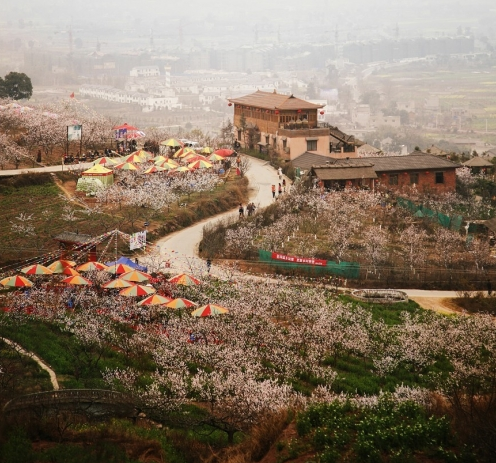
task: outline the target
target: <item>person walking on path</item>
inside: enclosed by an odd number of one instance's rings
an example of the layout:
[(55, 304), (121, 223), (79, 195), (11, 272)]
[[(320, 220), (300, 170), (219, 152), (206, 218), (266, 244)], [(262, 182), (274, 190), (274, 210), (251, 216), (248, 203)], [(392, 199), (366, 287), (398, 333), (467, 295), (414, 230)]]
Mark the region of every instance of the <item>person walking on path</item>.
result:
[(282, 178), (282, 169), (280, 166), (278, 169), (278, 174), (280, 181)]
[(276, 187), (274, 183), (271, 188), (272, 190), (272, 195), (273, 199), (275, 199), (276, 189)]
[(281, 183), (279, 183), (278, 186), (278, 194), (279, 196), (282, 195), (282, 191), (283, 192)]
[(206, 262), (207, 268), (207, 272), (210, 273), (212, 263), (210, 259), (208, 258)]
[(240, 219), (244, 217), (244, 209), (242, 204), (240, 202), (239, 207), (239, 217)]
[(283, 192), (285, 193), (286, 191), (286, 181), (284, 178), (282, 181)]

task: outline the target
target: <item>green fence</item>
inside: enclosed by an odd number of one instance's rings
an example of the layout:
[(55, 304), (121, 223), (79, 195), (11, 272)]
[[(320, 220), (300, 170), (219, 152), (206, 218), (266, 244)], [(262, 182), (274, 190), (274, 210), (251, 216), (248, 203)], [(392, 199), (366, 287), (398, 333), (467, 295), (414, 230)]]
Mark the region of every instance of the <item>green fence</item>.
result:
[(455, 231), (459, 230), (463, 221), (463, 217), (459, 215), (449, 216), (433, 210), (422, 205), (418, 205), (410, 200), (400, 197), (396, 198), (398, 206), (399, 206), (408, 210), (413, 213), (417, 217), (426, 217), (436, 221), (445, 228), (448, 228)]
[(293, 269), (305, 272), (314, 275), (324, 275), (331, 274), (343, 277), (349, 279), (359, 279), (360, 265), (354, 262), (341, 262), (339, 263), (331, 261), (327, 261), (327, 265), (325, 266), (308, 265), (271, 259), (273, 254), (269, 251), (259, 250), (259, 260), (270, 264), (280, 268), (289, 269)]

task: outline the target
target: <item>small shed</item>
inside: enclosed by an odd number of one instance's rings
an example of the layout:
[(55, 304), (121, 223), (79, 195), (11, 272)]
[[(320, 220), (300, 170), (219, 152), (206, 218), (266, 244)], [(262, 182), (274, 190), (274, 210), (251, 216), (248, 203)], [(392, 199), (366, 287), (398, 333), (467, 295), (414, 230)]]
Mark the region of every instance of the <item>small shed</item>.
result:
[(327, 164), (323, 166), (312, 166), (311, 174), (321, 181), (324, 187), (333, 189), (356, 188), (374, 189), (374, 180), (378, 178), (372, 163), (363, 162), (350, 164), (351, 163), (341, 162), (338, 164)]
[(486, 169), (494, 167), (494, 165), (489, 161), (483, 158), (479, 157), (475, 156), (477, 157), (474, 157), (469, 160), (462, 163), (463, 165), (470, 168), (473, 173), (478, 173), (482, 170), (485, 171)]
[(68, 259), (73, 252), (79, 252), (84, 249), (87, 254), (88, 261), (97, 261), (96, 255), (97, 251), (94, 243), (94, 239), (91, 235), (81, 234), (78, 231), (74, 232), (69, 232), (65, 231), (53, 237), (53, 239), (59, 243), (60, 259)]
[(111, 186), (114, 182), (114, 176), (112, 170), (107, 168), (100, 164), (96, 164), (87, 170), (82, 173), (82, 176), (85, 177), (95, 178), (101, 181), (104, 187)]

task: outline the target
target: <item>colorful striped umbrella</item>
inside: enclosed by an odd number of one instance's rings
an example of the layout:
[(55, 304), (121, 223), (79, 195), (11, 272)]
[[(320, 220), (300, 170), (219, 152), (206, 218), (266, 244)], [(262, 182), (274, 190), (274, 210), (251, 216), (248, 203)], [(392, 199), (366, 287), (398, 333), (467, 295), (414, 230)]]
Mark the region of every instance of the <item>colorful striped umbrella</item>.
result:
[(146, 160), (152, 158), (152, 153), (142, 149), (140, 149), (130, 154), (135, 155), (136, 155)]
[(140, 282), (148, 281), (153, 278), (152, 277), (152, 276), (143, 272), (137, 270), (133, 270), (131, 271), (126, 273), (122, 275), (121, 275), (120, 279), (127, 280), (125, 281)]
[(123, 280), (119, 278), (119, 279), (112, 280), (102, 285), (102, 288), (109, 289), (121, 289), (133, 286), (135, 284), (134, 283), (124, 280)]
[(212, 153), (208, 158), (209, 161), (211, 162), (215, 162), (224, 160), (224, 157), (221, 156), (215, 153)]
[(21, 269), (21, 272), (25, 274), (32, 275), (47, 275), (55, 273), (47, 267), (39, 264), (34, 264), (29, 266), (28, 266)]
[(187, 286), (199, 285), (201, 282), (197, 279), (190, 275), (184, 273), (175, 276), (169, 279), (168, 281), (175, 284)]
[(171, 138), (164, 141), (159, 144), (162, 146), (176, 147), (183, 146), (183, 143), (176, 139), (172, 138)]
[(126, 163), (141, 163), (146, 161), (146, 159), (136, 154), (131, 154), (125, 158), (124, 161)]
[(59, 273), (70, 276), (75, 276), (80, 275), (74, 268), (70, 267), (66, 267), (60, 272), (56, 272)]
[(188, 164), (188, 168), (193, 169), (211, 168), (212, 166), (212, 164), (210, 162), (201, 160), (199, 160)]
[(162, 155), (159, 155), (154, 157), (150, 160), (156, 163), (163, 162), (168, 160), (168, 158)]
[(201, 151), (202, 154), (211, 154), (215, 151), (212, 148), (208, 147), (204, 147)]
[(155, 288), (154, 288), (150, 286), (138, 285), (134, 285), (132, 286), (124, 289), (119, 292), (120, 295), (128, 297), (133, 297), (144, 296), (152, 294), (156, 292)]
[(53, 262), (49, 265), (46, 267), (48, 268), (54, 273), (63, 273), (64, 269), (68, 267), (74, 267), (76, 264), (76, 262), (67, 260), (58, 260)]
[(0, 284), (7, 287), (31, 287), (34, 285), (31, 281), (24, 277), (17, 275), (5, 278), (0, 281)]
[(193, 153), (191, 157), (188, 157), (188, 161), (190, 162), (201, 161), (199, 160), (209, 162), (207, 158), (204, 156), (195, 153), (194, 155)]
[(201, 307), (195, 310), (191, 313), (192, 316), (199, 317), (204, 317), (217, 315), (224, 314), (229, 312), (229, 310), (221, 306), (214, 304), (208, 304), (206, 305)]
[(107, 268), (108, 267), (104, 264), (99, 262), (92, 262), (90, 261), (78, 266), (76, 270), (80, 272), (97, 271), (106, 270)]
[(102, 288), (107, 289), (120, 289), (127, 288), (135, 285), (134, 284), (134, 283), (117, 278), (117, 279), (112, 280), (102, 285)]
[(106, 271), (113, 274), (122, 274), (130, 272), (136, 269), (125, 264), (117, 264), (119, 265), (114, 265), (107, 267)]
[(181, 167), (178, 167), (172, 170), (172, 172), (188, 172), (192, 169), (187, 168), (189, 167), (183, 166), (179, 166)]
[(139, 306), (150, 305), (162, 305), (166, 304), (171, 301), (171, 299), (157, 294), (154, 294), (144, 299), (138, 303)]
[(167, 307), (175, 309), (188, 308), (196, 306), (197, 304), (192, 301), (189, 300), (184, 298), (176, 298), (165, 304), (166, 306)]
[(126, 170), (137, 170), (137, 167), (133, 164), (129, 162), (124, 162), (114, 166), (115, 169)]
[(70, 284), (71, 285), (92, 285), (93, 283), (89, 280), (79, 275), (69, 277), (62, 280), (62, 283)]
[(156, 166), (162, 168), (166, 170), (171, 170), (177, 167), (179, 165), (171, 160), (167, 160), (169, 161), (164, 161), (156, 164)]
[(150, 174), (152, 173), (163, 172), (169, 170), (169, 169), (163, 167), (157, 166), (151, 166), (142, 173), (146, 174)]
[(108, 164), (112, 165), (117, 163), (115, 159), (105, 156), (95, 160), (93, 163), (93, 165), (97, 165), (97, 164), (101, 165), (105, 165)]

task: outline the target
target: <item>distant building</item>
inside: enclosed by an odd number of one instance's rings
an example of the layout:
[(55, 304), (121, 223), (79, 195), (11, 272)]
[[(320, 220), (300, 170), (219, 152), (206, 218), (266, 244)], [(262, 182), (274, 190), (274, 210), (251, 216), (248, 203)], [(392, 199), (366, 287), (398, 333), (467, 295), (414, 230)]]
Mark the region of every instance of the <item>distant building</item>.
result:
[(153, 65), (151, 66), (137, 66), (132, 68), (130, 72), (130, 76), (133, 77), (151, 77), (160, 76), (160, 73), (159, 66)]

